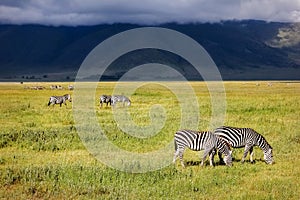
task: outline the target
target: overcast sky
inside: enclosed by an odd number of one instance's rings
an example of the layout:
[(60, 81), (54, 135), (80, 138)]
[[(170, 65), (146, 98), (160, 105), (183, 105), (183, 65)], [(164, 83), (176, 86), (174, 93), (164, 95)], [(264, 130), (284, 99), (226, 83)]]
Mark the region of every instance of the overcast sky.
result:
[(51, 25), (92, 25), (106, 23), (120, 23), (157, 24), (171, 22), (185, 23), (194, 22), (217, 22), (221, 20), (244, 19), (254, 19), (270, 21), (291, 22), (300, 22), (300, 0), (0, 0), (0, 23), (5, 24), (27, 24), (29, 23)]

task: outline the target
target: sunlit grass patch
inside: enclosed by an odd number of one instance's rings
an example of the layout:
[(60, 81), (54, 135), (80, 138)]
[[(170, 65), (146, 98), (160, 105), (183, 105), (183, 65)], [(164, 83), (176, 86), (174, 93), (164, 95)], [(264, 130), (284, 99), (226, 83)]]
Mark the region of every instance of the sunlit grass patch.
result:
[[(300, 199), (299, 192), (300, 162), (299, 158), (300, 136), (299, 132), (300, 124), (300, 82), (273, 82), (272, 86), (268, 86), (268, 82), (252, 82), (225, 82), (226, 96), (226, 114), (224, 124), (239, 127), (249, 127), (254, 129), (265, 137), (273, 148), (275, 165), (266, 165), (263, 159), (263, 152), (258, 148), (254, 148), (254, 154), (255, 164), (250, 164), (248, 155), (244, 164), (240, 162), (244, 149), (234, 149), (234, 159), (232, 168), (220, 164), (216, 155), (215, 159), (216, 167), (210, 167), (207, 161), (204, 167), (199, 167), (201, 152), (186, 150), (184, 157), (187, 167), (182, 169), (179, 161), (164, 168), (156, 171), (138, 174), (132, 174), (112, 169), (97, 159), (87, 150), (77, 132), (78, 124), (74, 122), (72, 103), (68, 102), (68, 106), (47, 106), (50, 95), (74, 94), (66, 89), (60, 90), (49, 90), (50, 83), (27, 83), (23, 85), (15, 83), (0, 83), (0, 90), (1, 103), (0, 108), (0, 198), (7, 199), (142, 199)], [(174, 133), (180, 128), (181, 112), (180, 102), (172, 91), (160, 84), (146, 84), (134, 91), (131, 97), (132, 105), (127, 108), (117, 107), (115, 111), (110, 106), (99, 109), (99, 95), (104, 94), (113, 94), (116, 83), (112, 82), (101, 82), (96, 89), (94, 104), (90, 107), (95, 109), (97, 122), (111, 142), (118, 147), (128, 151), (141, 153), (150, 152), (162, 147), (173, 141)], [(199, 106), (199, 113), (198, 130), (208, 130), (210, 126), (212, 107), (209, 91), (204, 82), (190, 82), (191, 87), (195, 90), (197, 102)], [(153, 135), (139, 135), (144, 137), (135, 137), (121, 128), (142, 127), (141, 130), (145, 129), (154, 122), (151, 118), (164, 122), (162, 128)], [(127, 110), (130, 118), (123, 118), (125, 124), (116, 121), (114, 114)], [(46, 90), (29, 90), (23, 88), (35, 84), (45, 85)], [(132, 82), (119, 83), (120, 88), (134, 87), (136, 83)], [(153, 109), (163, 109), (165, 112), (151, 112)], [(172, 81), (173, 86), (179, 87), (180, 83)], [(66, 88), (69, 83), (53, 83), (62, 85)], [(182, 90), (178, 94), (185, 95), (186, 91)], [(108, 159), (114, 158), (113, 153)], [(158, 104), (161, 108), (154, 107)]]

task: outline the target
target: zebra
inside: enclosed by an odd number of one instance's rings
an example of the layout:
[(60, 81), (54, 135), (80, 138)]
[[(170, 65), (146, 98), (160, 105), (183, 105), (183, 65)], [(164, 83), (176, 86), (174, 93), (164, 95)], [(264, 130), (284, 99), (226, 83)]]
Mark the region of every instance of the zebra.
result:
[(115, 106), (117, 102), (122, 102), (123, 107), (124, 106), (127, 105), (125, 106), (130, 106), (131, 104), (131, 102), (129, 98), (123, 95), (113, 95), (111, 98), (111, 105), (114, 106)]
[(111, 102), (111, 99), (112, 97), (109, 95), (101, 95), (100, 98), (100, 107), (102, 108), (103, 103), (107, 103), (106, 104), (107, 107), (109, 103), (111, 105), (112, 100)]
[(72, 101), (71, 96), (70, 94), (66, 94), (62, 96), (51, 96), (49, 100), (48, 105), (49, 107), (52, 103), (54, 105), (56, 104), (60, 104), (60, 108), (63, 103), (67, 106), (66, 102), (68, 99), (70, 103)]
[(55, 85), (50, 85), (50, 89), (52, 90), (57, 89), (57, 86)]
[(231, 152), (228, 144), (223, 140), (216, 135), (209, 131), (202, 131), (184, 130), (180, 130), (175, 133), (174, 139), (175, 149), (173, 163), (175, 163), (178, 156), (179, 156), (182, 167), (185, 167), (183, 160), (183, 153), (185, 149), (185, 147), (187, 147), (192, 150), (197, 151), (204, 150), (203, 157), (201, 162), (201, 166), (203, 166), (205, 160), (208, 154), (210, 157), (210, 165), (212, 166), (214, 165), (213, 160), (214, 154), (216, 149), (225, 155), (224, 157), (225, 163), (226, 165), (231, 166), (232, 162)]
[[(230, 146), (234, 148), (238, 148), (245, 147), (243, 156), (241, 162), (243, 163), (249, 151), (250, 155), (250, 162), (253, 163), (253, 146), (257, 146), (261, 148), (264, 154), (264, 159), (267, 164), (271, 164), (274, 162), (273, 158), (272, 149), (271, 145), (267, 142), (265, 138), (254, 130), (250, 128), (238, 128), (234, 127), (222, 126), (213, 131), (215, 132), (214, 133), (229, 143)], [(222, 160), (221, 157), (220, 160)], [(220, 153), (219, 156), (220, 158)]]
[(69, 85), (68, 88), (70, 90), (74, 90), (74, 86), (73, 85)]

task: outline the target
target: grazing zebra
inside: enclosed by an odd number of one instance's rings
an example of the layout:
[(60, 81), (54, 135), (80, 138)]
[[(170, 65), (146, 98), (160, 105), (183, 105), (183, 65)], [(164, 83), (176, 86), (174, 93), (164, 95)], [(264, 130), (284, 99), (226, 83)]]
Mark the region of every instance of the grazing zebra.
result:
[(103, 103), (107, 103), (106, 104), (107, 107), (109, 103), (111, 105), (112, 100), (111, 102), (111, 99), (112, 97), (109, 95), (101, 95), (100, 98), (100, 107), (102, 108)]
[(50, 85), (50, 89), (52, 90), (57, 89), (57, 86), (55, 85)]
[(115, 106), (117, 102), (121, 102), (123, 106), (130, 106), (131, 104), (131, 102), (129, 98), (123, 95), (113, 95), (111, 98), (111, 105), (114, 106)]
[(215, 149), (216, 149), (221, 153), (225, 155), (224, 157), (225, 163), (226, 165), (231, 166), (232, 161), (230, 148), (229, 147), (227, 143), (216, 135), (209, 131), (199, 132), (200, 131), (185, 130), (181, 130), (176, 132), (174, 137), (175, 149), (175, 150), (173, 162), (174, 164), (176, 160), (178, 156), (179, 156), (181, 163), (181, 164), (184, 168), (183, 155), (183, 153), (185, 149), (185, 147), (187, 147), (192, 150), (197, 151), (204, 150), (203, 157), (201, 163), (202, 167), (207, 155), (210, 155), (210, 165), (212, 166), (214, 165), (213, 161), (213, 157)]
[(71, 96), (70, 94), (66, 94), (62, 96), (51, 96), (49, 100), (48, 105), (49, 107), (52, 103), (54, 105), (56, 104), (60, 104), (60, 108), (63, 103), (67, 106), (66, 102), (68, 99), (70, 103), (72, 101)]
[(69, 85), (68, 88), (70, 90), (74, 90), (74, 86), (73, 85)]
[[(245, 147), (244, 153), (241, 161), (244, 162), (249, 151), (250, 155), (250, 160), (252, 164), (253, 162), (253, 146), (257, 146), (261, 148), (264, 154), (264, 159), (267, 164), (272, 164), (273, 162), (272, 148), (265, 138), (254, 130), (250, 128), (240, 128), (230, 127), (222, 126), (224, 127), (217, 128), (213, 133), (224, 139), (230, 145), (235, 148)], [(220, 153), (219, 156), (220, 158)]]

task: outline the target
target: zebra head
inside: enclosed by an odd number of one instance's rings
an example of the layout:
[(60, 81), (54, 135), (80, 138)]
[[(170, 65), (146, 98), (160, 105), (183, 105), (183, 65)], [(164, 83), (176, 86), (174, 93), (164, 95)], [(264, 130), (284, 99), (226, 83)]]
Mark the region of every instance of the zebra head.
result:
[(224, 155), (224, 161), (227, 166), (232, 166), (232, 152), (230, 149), (229, 152), (227, 155)]
[(72, 102), (72, 99), (70, 94), (65, 94), (65, 96), (64, 94), (65, 100), (69, 100), (69, 102)]
[(128, 98), (127, 106), (130, 106), (131, 104), (131, 102)]
[(223, 138), (216, 135), (217, 142), (217, 146), (219, 153), (220, 153), (224, 154), (224, 159), (223, 159), (224, 161), (227, 166), (231, 166), (232, 164), (232, 156), (231, 145), (225, 140)]
[(264, 159), (267, 164), (273, 164), (274, 162), (273, 157), (272, 148), (270, 148), (265, 152), (264, 153)]

